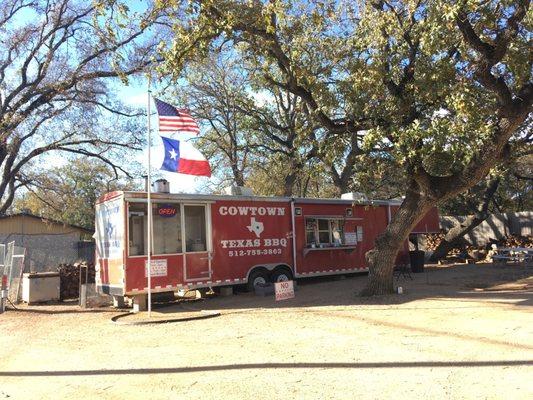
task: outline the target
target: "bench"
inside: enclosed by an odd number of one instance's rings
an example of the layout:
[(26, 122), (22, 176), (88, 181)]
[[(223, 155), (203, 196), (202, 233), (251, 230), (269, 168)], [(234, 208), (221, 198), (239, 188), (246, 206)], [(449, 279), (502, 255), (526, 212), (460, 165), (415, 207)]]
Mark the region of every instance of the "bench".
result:
[(533, 261), (533, 248), (520, 248), (500, 248), (496, 249), (496, 254), (492, 255), (493, 262), (504, 262), (502, 263), (511, 262), (516, 262), (520, 263), (524, 262), (528, 263)]

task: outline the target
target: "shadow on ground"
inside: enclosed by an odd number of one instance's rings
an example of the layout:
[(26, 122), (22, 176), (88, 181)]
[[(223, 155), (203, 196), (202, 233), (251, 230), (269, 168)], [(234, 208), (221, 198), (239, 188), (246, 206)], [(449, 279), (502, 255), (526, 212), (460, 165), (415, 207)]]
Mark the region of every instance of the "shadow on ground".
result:
[[(234, 296), (224, 297), (213, 296), (197, 300), (178, 300), (172, 303), (157, 303), (152, 306), (155, 313), (162, 314), (172, 314), (203, 310), (234, 311), (254, 309), (301, 308), (332, 306), (374, 305), (378, 307), (397, 305), (403, 309), (409, 309), (408, 303), (421, 299), (436, 299), (455, 303), (449, 307), (438, 305), (434, 308), (444, 309), (475, 308), (488, 306), (478, 303), (503, 304), (518, 306), (533, 306), (533, 265), (521, 266), (510, 265), (500, 266), (492, 264), (461, 264), (444, 267), (427, 267), (424, 273), (411, 274), (412, 278), (406, 277), (395, 278), (394, 284), (403, 288), (404, 294), (364, 298), (357, 295), (366, 283), (367, 274), (348, 275), (341, 277), (323, 277), (299, 279), (295, 298), (278, 302), (271, 296), (262, 297), (236, 289)], [(80, 309), (76, 302), (61, 302), (56, 305), (36, 306), (22, 306), (16, 311), (24, 313), (51, 314), (91, 313), (116, 313), (120, 310), (108, 308)], [(365, 307), (364, 310), (371, 310), (374, 308)], [(461, 305), (457, 305), (457, 300), (461, 300)], [(412, 309), (422, 309), (414, 305)]]
[[(517, 306), (533, 306), (533, 266), (497, 266), (490, 264), (462, 264), (445, 267), (430, 267), (423, 273), (411, 274), (413, 279), (403, 277), (394, 281), (395, 286), (402, 286), (405, 294), (363, 298), (356, 295), (366, 284), (367, 274), (349, 275), (344, 278), (332, 277), (310, 278), (299, 280), (294, 299), (276, 302), (272, 296), (263, 297), (240, 291), (229, 297), (218, 297), (187, 301), (181, 301), (156, 310), (161, 313), (174, 313), (192, 308), (207, 310), (235, 310), (255, 308), (283, 308), (368, 305), (382, 306), (387, 305), (402, 305), (402, 309), (408, 308), (407, 304), (420, 299), (433, 299), (456, 301), (461, 299), (462, 305), (450, 305), (449, 309), (466, 308), (476, 308), (481, 306), (478, 301), (494, 304), (505, 304)], [(448, 308), (442, 306), (436, 308)]]
[(8, 303), (7, 311), (12, 312), (16, 312), (32, 314), (55, 315), (65, 314), (108, 313), (117, 313), (118, 309), (100, 307), (102, 308), (81, 308), (79, 305), (77, 300), (69, 300), (65, 301), (51, 302), (33, 305), (17, 304), (13, 306)]

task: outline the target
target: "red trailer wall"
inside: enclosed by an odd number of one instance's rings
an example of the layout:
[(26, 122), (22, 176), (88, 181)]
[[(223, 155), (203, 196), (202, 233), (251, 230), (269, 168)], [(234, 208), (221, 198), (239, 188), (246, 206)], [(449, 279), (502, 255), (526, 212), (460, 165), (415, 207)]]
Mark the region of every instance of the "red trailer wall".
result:
[[(152, 256), (152, 260), (163, 259), (167, 259), (167, 276), (156, 276), (152, 275), (151, 280), (152, 289), (158, 289), (176, 287), (184, 284), (183, 273), (183, 257), (182, 253), (177, 255), (156, 255)], [(145, 270), (146, 256), (126, 257), (126, 292), (145, 290), (147, 286), (147, 279)]]
[[(314, 204), (304, 203), (295, 205), (302, 208), (302, 215), (296, 217), (297, 259), (297, 272), (302, 274), (318, 272), (334, 272), (345, 269), (359, 269), (366, 268), (364, 254), (373, 247), (375, 237), (387, 226), (387, 208), (383, 206), (374, 207), (358, 206), (353, 206), (349, 204)], [(309, 250), (306, 242), (305, 217), (320, 216), (337, 217), (341, 219), (346, 218), (344, 232), (356, 232), (358, 226), (363, 228), (363, 240), (355, 245), (355, 249), (346, 249), (333, 247), (319, 250)], [(346, 216), (347, 209), (352, 209), (352, 216)]]
[[(211, 267), (212, 275), (199, 280), (184, 280), (183, 254), (154, 256), (153, 260), (162, 259), (167, 259), (167, 276), (152, 276), (152, 289), (174, 288), (184, 285), (203, 285), (227, 283), (242, 283), (251, 268), (260, 265), (275, 265), (286, 264), (292, 267), (291, 215), (289, 202), (261, 201), (219, 200), (210, 204), (211, 212)], [(146, 286), (145, 265), (146, 257), (127, 257), (126, 264), (126, 291), (144, 290)], [(189, 255), (189, 262), (195, 254)]]
[[(229, 199), (210, 201), (210, 222), (206, 228), (211, 231), (211, 276), (201, 280), (184, 281), (183, 254), (154, 256), (154, 260), (167, 259), (167, 276), (152, 276), (152, 288), (161, 290), (196, 284), (205, 286), (235, 283), (242, 283), (251, 269), (256, 266), (267, 266), (272, 267), (283, 264), (293, 267), (292, 228), (291, 206), (289, 201), (281, 201)], [(386, 205), (373, 206), (355, 205), (348, 203), (329, 203), (296, 202), (295, 207), (301, 208), (303, 214), (295, 216), (297, 275), (337, 273), (344, 270), (356, 271), (367, 267), (365, 260), (365, 253), (374, 247), (375, 238), (387, 227), (390, 208)], [(345, 220), (344, 232), (357, 232), (357, 227), (361, 227), (363, 232), (362, 241), (358, 241), (354, 249), (330, 248), (318, 250), (310, 250), (306, 242), (305, 216), (337, 217)], [(146, 257), (126, 257), (126, 292), (146, 290), (145, 264)], [(415, 232), (438, 232), (438, 214), (436, 209), (432, 209), (415, 228)], [(399, 256), (399, 260), (407, 260), (407, 242)], [(390, 206), (392, 216), (397, 210), (398, 206)], [(347, 214), (347, 209), (351, 210), (351, 216)]]
[(217, 201), (211, 205), (213, 256), (212, 265), (213, 275), (211, 280), (215, 282), (246, 278), (251, 267), (259, 265), (272, 264), (286, 264), (292, 267), (291, 216), (291, 211), (289, 202), (251, 201), (236, 201)]
[[(374, 247), (376, 237), (385, 230), (389, 220), (389, 207), (385, 205), (373, 206), (342, 204), (315, 204), (304, 203), (295, 205), (302, 208), (302, 216), (296, 216), (297, 264), (297, 271), (300, 275), (318, 272), (337, 272), (344, 269), (356, 269), (367, 268), (365, 253)], [(363, 240), (357, 243), (355, 250), (346, 250), (335, 247), (317, 250), (309, 250), (306, 241), (305, 216), (325, 216), (346, 218), (344, 232), (355, 232), (358, 226), (363, 228)], [(439, 231), (438, 209), (432, 208), (416, 226), (412, 233), (430, 233)], [(407, 240), (399, 252), (396, 263), (409, 263), (408, 252), (408, 245)], [(400, 206), (390, 206), (391, 217), (396, 212)], [(352, 217), (347, 216), (347, 208), (352, 208)]]

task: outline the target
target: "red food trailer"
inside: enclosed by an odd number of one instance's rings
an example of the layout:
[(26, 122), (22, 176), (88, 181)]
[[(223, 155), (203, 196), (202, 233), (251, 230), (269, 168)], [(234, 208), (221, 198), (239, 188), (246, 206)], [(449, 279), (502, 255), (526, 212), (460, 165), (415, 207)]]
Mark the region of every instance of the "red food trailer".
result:
[[(367, 271), (364, 254), (373, 247), (376, 236), (383, 231), (401, 203), (397, 201), (364, 201), (274, 197), (152, 193), (153, 233), (151, 276), (152, 292), (161, 292), (245, 284), (251, 288), (258, 283), (316, 276), (342, 274)], [(101, 197), (96, 204), (96, 281), (98, 290), (116, 297), (145, 295), (147, 291), (147, 192), (112, 192)], [(418, 224), (413, 233), (439, 232), (438, 211), (433, 208)], [(408, 250), (407, 242), (400, 257), (406, 257)]]

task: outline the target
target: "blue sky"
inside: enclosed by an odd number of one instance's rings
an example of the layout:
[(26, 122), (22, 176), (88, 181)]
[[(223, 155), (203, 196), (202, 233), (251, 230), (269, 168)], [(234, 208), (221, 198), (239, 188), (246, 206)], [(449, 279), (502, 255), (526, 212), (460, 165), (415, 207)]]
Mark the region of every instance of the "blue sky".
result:
[[(182, 192), (193, 193), (199, 191), (205, 184), (209, 178), (173, 173), (160, 170), (161, 165), (164, 157), (164, 149), (162, 141), (159, 136), (157, 130), (157, 116), (155, 113), (155, 106), (152, 100), (151, 105), (151, 131), (152, 135), (151, 160), (151, 173), (157, 178), (161, 177), (170, 181), (170, 188), (171, 192)], [(114, 85), (116, 92), (118, 98), (128, 105), (145, 109), (147, 108), (147, 97), (148, 83), (146, 77), (135, 77), (130, 79), (128, 85), (124, 85), (120, 80), (116, 80)], [(132, 12), (145, 12), (150, 1), (136, 0), (130, 1), (125, 2)], [(141, 163), (146, 167), (147, 164), (148, 148), (136, 155), (136, 160)], [(158, 89), (157, 85), (153, 85), (152, 91), (155, 95)], [(192, 135), (184, 134), (183, 139), (191, 139)], [(178, 107), (181, 105), (172, 103)], [(137, 117), (144, 119), (144, 117)]]
[[(193, 193), (202, 190), (204, 190), (209, 178), (203, 177), (198, 177), (169, 172), (160, 170), (164, 154), (164, 148), (157, 131), (157, 117), (155, 114), (155, 106), (152, 101), (151, 105), (152, 109), (151, 124), (152, 130), (152, 146), (151, 153), (152, 157), (151, 168), (151, 172), (154, 176), (154, 180), (162, 177), (166, 179), (170, 182), (170, 187), (172, 192), (182, 192)], [(130, 77), (127, 86), (119, 79), (113, 79), (108, 81), (110, 90), (113, 91), (117, 98), (127, 105), (144, 109), (147, 107), (147, 79), (143, 76)], [(63, 166), (69, 162), (69, 158), (67, 154), (59, 152), (53, 152), (44, 155), (40, 161), (40, 165), (46, 165), (50, 167)], [(151, 1), (141, 0), (132, 0), (124, 2), (130, 7), (130, 12), (136, 12), (141, 13), (145, 11)], [(14, 22), (23, 24), (37, 17), (33, 11), (28, 9), (21, 11)], [(136, 161), (145, 166), (145, 173), (147, 162), (147, 148), (143, 151), (139, 151), (132, 155)], [(142, 123), (147, 125), (146, 116), (135, 117), (144, 120)], [(164, 98), (164, 94), (157, 93), (157, 86), (151, 90)], [(183, 140), (191, 139), (192, 135), (183, 135)], [(178, 107), (181, 105), (172, 102), (167, 96), (166, 100)], [(124, 160), (125, 164), (129, 160)]]
[[(157, 130), (157, 116), (155, 112), (155, 106), (152, 99), (151, 104), (151, 120), (150, 120), (152, 136), (151, 159), (151, 172), (157, 178), (162, 178), (167, 179), (170, 183), (170, 188), (171, 192), (180, 193), (192, 193), (200, 191), (205, 185), (209, 178), (203, 177), (198, 177), (165, 171), (160, 170), (161, 165), (164, 157), (164, 149), (162, 141), (159, 136)], [(128, 105), (145, 109), (147, 108), (147, 82), (139, 79), (131, 79), (130, 85), (127, 86), (117, 81), (116, 87), (117, 97)], [(148, 150), (147, 148), (143, 151), (137, 153), (136, 160), (146, 166), (147, 164)], [(187, 140), (196, 136), (188, 134), (183, 134), (183, 139)], [(142, 116), (137, 118), (146, 119)], [(179, 107), (179, 104), (172, 104)]]
[[(167, 172), (159, 169), (162, 163), (164, 150), (161, 140), (157, 132), (157, 117), (155, 114), (155, 107), (152, 101), (152, 112), (151, 123), (152, 131), (152, 152), (151, 172), (154, 176), (154, 180), (162, 177), (166, 179), (170, 182), (170, 187), (172, 192), (186, 192), (191, 193), (196, 192), (206, 185), (207, 178)], [(118, 79), (109, 80), (109, 87), (115, 94), (117, 98), (127, 105), (144, 109), (147, 107), (147, 79), (144, 76), (130, 77), (127, 86)], [(54, 152), (45, 156), (46, 164), (53, 166), (61, 166), (67, 164), (69, 160), (66, 154), (59, 152)], [(146, 11), (149, 1), (136, 0), (126, 2), (131, 12), (142, 12)], [(146, 173), (147, 157), (147, 149), (136, 152), (133, 156), (136, 161), (144, 165)], [(20, 14), (19, 19), (21, 24), (36, 16), (31, 12), (25, 12)], [(147, 125), (146, 116), (135, 117), (144, 120), (142, 123)], [(183, 139), (190, 139), (192, 135), (184, 135)], [(157, 87), (152, 88), (153, 92), (157, 92)], [(173, 104), (179, 107), (179, 104)]]

